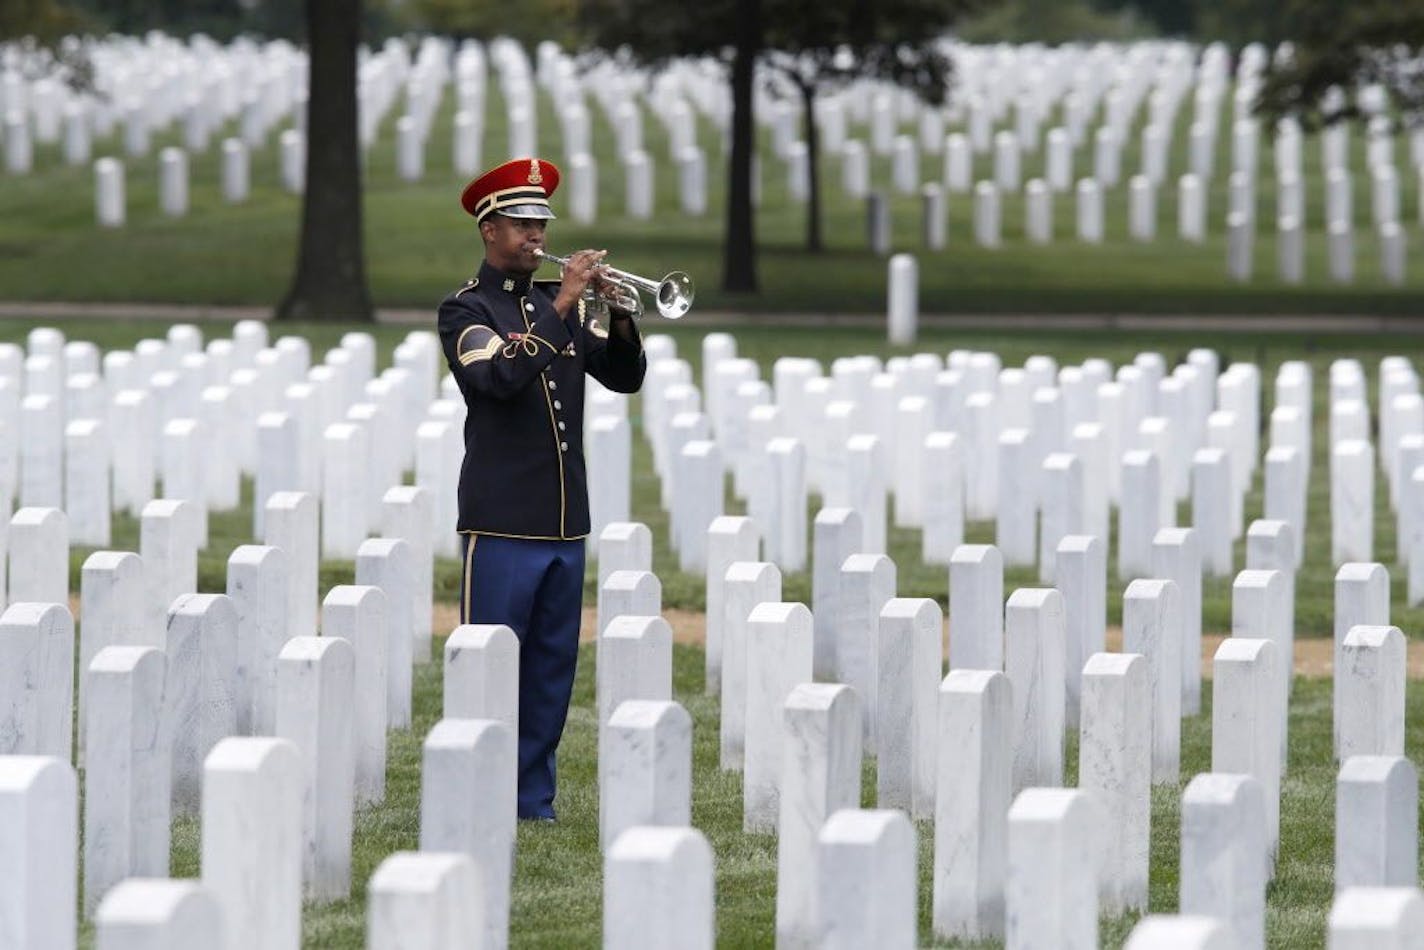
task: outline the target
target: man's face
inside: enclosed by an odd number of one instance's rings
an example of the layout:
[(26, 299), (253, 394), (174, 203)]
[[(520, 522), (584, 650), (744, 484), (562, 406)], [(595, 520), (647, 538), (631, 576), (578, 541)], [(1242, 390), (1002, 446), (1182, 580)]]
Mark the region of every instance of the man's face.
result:
[(533, 273), (540, 264), (540, 258), (532, 252), (536, 249), (543, 249), (547, 221), (543, 219), (512, 218), (498, 214), (491, 214), (481, 223), (480, 228), (485, 244), (485, 256), (491, 265), (507, 273)]

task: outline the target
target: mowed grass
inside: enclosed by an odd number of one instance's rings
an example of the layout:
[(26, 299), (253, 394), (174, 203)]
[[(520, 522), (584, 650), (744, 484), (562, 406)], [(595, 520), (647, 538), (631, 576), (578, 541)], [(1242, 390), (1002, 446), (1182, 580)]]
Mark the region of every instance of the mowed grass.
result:
[[(1120, 365), (1145, 349), (1161, 352), (1172, 365), (1197, 344), (1214, 343), (1223, 365), (1247, 359), (1261, 366), (1265, 392), (1262, 419), (1268, 419), (1274, 371), (1284, 359), (1306, 359), (1315, 371), (1315, 433), (1306, 562), (1297, 582), (1297, 635), (1305, 637), (1330, 635), (1334, 571), (1329, 562), (1326, 383), (1330, 360), (1350, 355), (1363, 361), (1374, 398), (1377, 362), (1384, 354), (1412, 352), (1408, 339), (1288, 335), (1229, 335), (1207, 340), (1187, 334), (1005, 333), (925, 332), (915, 350), (993, 349), (1009, 367), (1036, 353), (1053, 354), (1063, 366), (1096, 355)], [(597, 946), (601, 937), (601, 856), (597, 840), (593, 652), (586, 648), (581, 658), (572, 711), (560, 757), (559, 825), (520, 826), (511, 937), (514, 947)], [(1321, 946), (1332, 893), (1334, 766), (1330, 753), (1330, 682), (1298, 678), (1290, 712), (1290, 768), (1283, 785), (1281, 858), (1268, 895), (1270, 944), (1277, 947)], [(776, 844), (772, 836), (742, 835), (740, 778), (718, 770), (718, 705), (703, 693), (703, 653), (695, 647), (677, 646), (674, 655), (674, 692), (694, 721), (694, 824), (708, 836), (716, 854), (719, 945), (768, 947), (773, 942)], [(304, 910), (305, 946), (355, 948), (364, 945), (365, 885), (375, 867), (390, 853), (418, 843), (420, 743), (441, 714), (440, 639), (428, 664), (416, 668), (413, 729), (389, 734), (387, 800), (357, 816), (351, 899)], [(1190, 776), (1210, 768), (1210, 684), (1205, 685), (1202, 713), (1182, 722), (1182, 782), (1154, 790), (1150, 911), (1171, 912), (1177, 908), (1180, 794)], [(759, 360), (765, 378), (778, 355), (805, 355), (824, 361), (855, 353), (896, 354), (877, 332), (843, 326), (803, 332), (752, 326), (735, 330), (740, 354)], [(697, 610), (703, 605), (702, 579), (675, 569), (645, 442), (634, 439), (634, 517), (651, 525), (665, 606)], [(211, 543), (200, 559), (200, 589), (223, 591), (227, 556), (236, 545), (251, 542), (250, 485), (245, 485), (242, 508), (210, 518)], [(889, 535), (901, 595), (947, 599), (947, 571), (919, 563), (917, 532), (896, 529)], [(1394, 568), (1393, 523), (1381, 480), (1376, 489), (1376, 552), (1394, 574), (1393, 619), (1408, 635), (1419, 625), (1419, 611), (1405, 606), (1402, 573)], [(108, 350), (167, 332), (160, 323), (75, 321), (60, 325), (71, 339), (90, 339)], [(194, 820), (174, 823), (172, 874), (193, 877), (199, 873), (199, 827)], [(920, 826), (920, 939), (929, 944), (932, 827)], [(1206, 630), (1230, 630), (1230, 585), (1215, 579), (1205, 586)], [(644, 332), (669, 332), (700, 381), (700, 331), (648, 321)], [(316, 359), (338, 340), (345, 327), (273, 324), (271, 334), (299, 333), (310, 338)], [(1417, 761), (1424, 750), (1424, 702), (1414, 689), (1409, 700), (1407, 754)], [(436, 599), (453, 602), (458, 583), (458, 564), (438, 563)], [(405, 328), (376, 326), (379, 365), (386, 365)], [(353, 581), (352, 563), (331, 560), (322, 566), (322, 588)], [(114, 524), (114, 549), (137, 549), (137, 522), (123, 517)], [(1103, 921), (1104, 946), (1120, 947), (1134, 920), (1128, 917)], [(785, 576), (784, 599), (810, 601), (809, 575), (795, 572)], [(0, 341), (22, 342), (34, 322), (0, 321)], [(1006, 577), (1006, 590), (1039, 584), (1032, 571), (1013, 570)], [(1246, 505), (1247, 520), (1261, 515), (1259, 472)], [(1120, 616), (1122, 583), (1109, 579), (1110, 614)], [(873, 764), (866, 763), (863, 804), (873, 805)], [(970, 539), (992, 541), (992, 524), (971, 524)], [(1076, 782), (1076, 739), (1068, 737), (1069, 784)], [(201, 327), (209, 338), (225, 335), (231, 327), (215, 323)], [(88, 549), (74, 550), (70, 574), (75, 579)], [(630, 404), (635, 430), (641, 433), (641, 405), (636, 397)], [(84, 928), (86, 946), (92, 944), (92, 927)], [(1245, 563), (1238, 543), (1235, 565)], [(594, 596), (590, 571), (587, 602)], [(1178, 517), (1189, 524), (1189, 507)], [(728, 511), (741, 510), (729, 497)]]
[[(1225, 229), (1232, 115), (1225, 95), (1208, 198), (1208, 238), (1200, 245), (1178, 239), (1176, 179), (1188, 169), (1187, 137), (1194, 110), (1189, 100), (1178, 112), (1165, 182), (1157, 191), (1158, 237), (1144, 244), (1127, 235), (1127, 177), (1141, 170), (1141, 114), (1127, 139), (1122, 158), (1123, 183), (1105, 193), (1105, 241), (1096, 247), (1075, 240), (1073, 194), (1054, 197), (1054, 244), (1036, 248), (1025, 237), (1023, 197), (1018, 191), (1003, 195), (1003, 247), (989, 251), (972, 242), (972, 195), (948, 195), (948, 247), (935, 253), (924, 248), (920, 197), (891, 192), (890, 159), (872, 156), (872, 185), (890, 195), (894, 249), (919, 255), (921, 308), (928, 312), (1279, 313), (1414, 313), (1424, 277), (1416, 265), (1403, 287), (1385, 285), (1380, 272), (1362, 132), (1353, 133), (1350, 145), (1357, 266), (1354, 284), (1338, 285), (1327, 275), (1320, 142), (1315, 136), (1304, 139), (1306, 280), (1295, 287), (1276, 279), (1276, 176), (1269, 130), (1263, 131), (1256, 169), (1258, 193), (1254, 278), (1240, 285), (1227, 278)], [(242, 205), (227, 205), (221, 197), (219, 140), (237, 131), (231, 122), (204, 152), (191, 155), (191, 211), (182, 219), (167, 219), (158, 207), (158, 151), (182, 141), (177, 129), (156, 136), (146, 157), (125, 157), (121, 133), (95, 144), (95, 154), (124, 158), (129, 222), (112, 232), (95, 226), (92, 168), (65, 166), (59, 145), (37, 145), (33, 174), (0, 178), (0, 299), (275, 305), (291, 280), (301, 202), (279, 186), (276, 130), (251, 155), (252, 196)], [(607, 118), (590, 97), (593, 152), (599, 175), (598, 219), (582, 226), (566, 214), (550, 229), (549, 247), (561, 251), (587, 246), (612, 249), (614, 265), (654, 278), (678, 268), (697, 281), (699, 310), (865, 313), (884, 310), (886, 260), (868, 251), (864, 203), (843, 194), (839, 155), (821, 157), (826, 252), (805, 252), (805, 206), (788, 193), (786, 163), (773, 152), (769, 128), (759, 129), (760, 198), (756, 228), (761, 292), (752, 296), (721, 291), (726, 162), (718, 130), (699, 118), (698, 140), (708, 157), (708, 210), (700, 216), (682, 212), (666, 130), (644, 106), (644, 146), (655, 160), (656, 215), (644, 222), (626, 216), (624, 175)], [(368, 270), (374, 300), (386, 307), (432, 307), (478, 267), (479, 237), (455, 200), (464, 179), (452, 167), (453, 96), (448, 89), (426, 144), (424, 179), (410, 184), (397, 178), (392, 113), (365, 155), (365, 230)], [(503, 94), (492, 73), (485, 108), (482, 160), (487, 167), (509, 156)], [(1411, 243), (1417, 240), (1418, 186), (1402, 135), (1394, 145), (1401, 190), (1401, 216)], [(539, 151), (555, 161), (567, 160), (553, 101), (542, 89), (538, 97)], [(1022, 179), (1044, 175), (1045, 147), (1023, 154)], [(942, 156), (926, 152), (920, 159), (921, 181), (942, 180)], [(1074, 150), (1074, 178), (1092, 174), (1091, 144)], [(991, 156), (975, 156), (975, 179), (993, 178)], [(868, 127), (851, 122), (850, 135), (868, 141)], [(1056, 109), (1043, 123), (1043, 132), (1062, 121)], [(913, 123), (901, 122), (899, 132), (916, 135)]]

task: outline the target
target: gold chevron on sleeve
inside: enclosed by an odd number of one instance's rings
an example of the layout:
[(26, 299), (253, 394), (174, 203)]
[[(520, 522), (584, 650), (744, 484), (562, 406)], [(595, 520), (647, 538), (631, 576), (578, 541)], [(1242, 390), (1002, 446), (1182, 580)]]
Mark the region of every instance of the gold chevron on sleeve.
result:
[(492, 359), (504, 341), (488, 326), (476, 324), (463, 331), (457, 343), (459, 354), (459, 360), (462, 366), (467, 366), (475, 362)]

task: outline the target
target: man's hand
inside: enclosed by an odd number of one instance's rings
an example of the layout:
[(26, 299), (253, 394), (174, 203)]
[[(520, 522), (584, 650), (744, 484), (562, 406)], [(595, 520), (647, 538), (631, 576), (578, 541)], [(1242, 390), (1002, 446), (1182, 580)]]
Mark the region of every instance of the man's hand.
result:
[(570, 254), (568, 263), (563, 269), (560, 290), (554, 301), (555, 308), (561, 317), (567, 318), (573, 312), (579, 298), (592, 281), (596, 280), (606, 267), (601, 262), (609, 251), (605, 250), (584, 249)]

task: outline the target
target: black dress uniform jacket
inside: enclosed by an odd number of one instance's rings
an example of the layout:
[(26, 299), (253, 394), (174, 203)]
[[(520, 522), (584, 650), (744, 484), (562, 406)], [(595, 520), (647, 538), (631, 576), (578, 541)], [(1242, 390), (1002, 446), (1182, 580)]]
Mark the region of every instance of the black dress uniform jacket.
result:
[(583, 445), (584, 374), (586, 370), (611, 391), (636, 393), (644, 377), (646, 361), (635, 326), (633, 343), (611, 334), (580, 305), (563, 320), (552, 306), (561, 282), (508, 275), (484, 261), (476, 279), (444, 299), (439, 308), (439, 331), (446, 359), (466, 402), (465, 456), (460, 475), (458, 531), (547, 540), (579, 539), (590, 533), (590, 522)]

